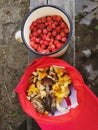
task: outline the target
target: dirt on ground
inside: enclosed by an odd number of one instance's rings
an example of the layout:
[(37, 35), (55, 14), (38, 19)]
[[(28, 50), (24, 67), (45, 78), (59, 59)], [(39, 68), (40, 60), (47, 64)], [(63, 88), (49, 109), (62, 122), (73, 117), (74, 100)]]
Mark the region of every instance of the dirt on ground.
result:
[(17, 97), (17, 94), (13, 91), (16, 86), (18, 83), (22, 74), (23, 74), (25, 67), (27, 66), (28, 60), (27, 58), (28, 52), (26, 48), (23, 44), (18, 43), (15, 39), (15, 32), (19, 30), (22, 19), (27, 11), (29, 10), (29, 5), (28, 0), (22, 0), (20, 3), (19, 0), (0, 0), (0, 129), (3, 130), (14, 130), (16, 129), (18, 125), (20, 125), (23, 120), (25, 119), (25, 115), (23, 111), (20, 106), (20, 104)]
[[(28, 51), (26, 47), (22, 44), (18, 43), (15, 39), (15, 32), (17, 32), (20, 28), (21, 23), (24, 16), (29, 9), (29, 1), (27, 0), (0, 0), (0, 129), (3, 130), (16, 130), (19, 125), (26, 119), (26, 115), (23, 111), (21, 107), (16, 93), (13, 91), (16, 86), (18, 83), (28, 63)], [(85, 18), (85, 13), (76, 16), (76, 67), (80, 72), (83, 76), (84, 79), (86, 83), (94, 93), (98, 96), (98, 44), (98, 19), (96, 19), (96, 13), (88, 26), (84, 23), (81, 23), (81, 20)], [(87, 8), (87, 6), (84, 7)]]
[(98, 24), (98, 21), (95, 17), (93, 20), (92, 18), (91, 24), (89, 26), (77, 23), (76, 26), (76, 68), (79, 70), (83, 77), (85, 82), (98, 97), (98, 59), (97, 61), (98, 57), (98, 39), (97, 37), (98, 33), (98, 29), (96, 28)]

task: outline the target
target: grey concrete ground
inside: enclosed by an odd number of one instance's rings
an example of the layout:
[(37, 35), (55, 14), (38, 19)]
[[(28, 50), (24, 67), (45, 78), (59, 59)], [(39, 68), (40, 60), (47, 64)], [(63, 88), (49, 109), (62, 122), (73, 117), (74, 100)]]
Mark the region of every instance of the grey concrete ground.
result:
[[(0, 0), (0, 129), (3, 130), (15, 130), (19, 124), (21, 124), (26, 117), (21, 107), (17, 98), (17, 96), (13, 91), (19, 81), (20, 78), (23, 73), (25, 68), (27, 65), (27, 57), (28, 53), (27, 49), (23, 44), (19, 44), (15, 39), (14, 36), (16, 31), (20, 29), (20, 24), (22, 20), (22, 19), (29, 8), (29, 4), (28, 0)], [(86, 83), (94, 93), (98, 96), (98, 37), (98, 0), (75, 0), (75, 5), (76, 5), (75, 9), (76, 13), (75, 19), (76, 23), (76, 68), (79, 70), (83, 77)]]
[(98, 37), (97, 39), (98, 33), (98, 0), (80, 0), (76, 0), (76, 9), (75, 7), (76, 14), (76, 18), (75, 16), (76, 22), (76, 66), (77, 68), (81, 73), (82, 74), (85, 81), (88, 86), (92, 89), (94, 93), (98, 96), (98, 66), (97, 68), (98, 62)]

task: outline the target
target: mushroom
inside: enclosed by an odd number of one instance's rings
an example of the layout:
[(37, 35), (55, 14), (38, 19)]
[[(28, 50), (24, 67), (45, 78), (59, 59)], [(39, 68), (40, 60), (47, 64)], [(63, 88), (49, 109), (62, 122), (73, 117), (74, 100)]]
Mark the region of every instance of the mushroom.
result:
[(43, 98), (44, 105), (46, 110), (52, 114), (53, 116), (56, 109), (56, 99), (50, 87), (56, 82), (54, 81), (50, 78), (48, 77), (44, 77), (46, 78), (42, 79), (42, 83), (45, 87), (46, 85), (46, 90), (47, 96)]
[(44, 114), (45, 110), (45, 108), (43, 102), (40, 98), (32, 98), (31, 102), (34, 106), (36, 110), (40, 113)]
[(51, 86), (56, 82), (54, 81), (50, 78), (48, 77), (44, 77), (46, 78), (43, 78), (41, 82), (43, 86), (44, 85), (46, 88), (46, 92), (49, 93), (50, 93), (50, 86)]

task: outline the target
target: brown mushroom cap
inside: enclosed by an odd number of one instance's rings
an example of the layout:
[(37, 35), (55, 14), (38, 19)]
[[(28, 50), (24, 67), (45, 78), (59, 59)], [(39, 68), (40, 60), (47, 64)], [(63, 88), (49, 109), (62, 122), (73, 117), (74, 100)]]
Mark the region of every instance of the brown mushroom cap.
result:
[(56, 82), (54, 81), (50, 78), (48, 77), (46, 77), (42, 79), (42, 84), (45, 86), (51, 86)]

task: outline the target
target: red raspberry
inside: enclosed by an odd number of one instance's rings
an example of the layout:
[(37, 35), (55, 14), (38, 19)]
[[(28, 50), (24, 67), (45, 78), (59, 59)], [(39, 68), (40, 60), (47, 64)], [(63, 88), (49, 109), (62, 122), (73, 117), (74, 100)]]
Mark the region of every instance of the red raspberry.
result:
[(42, 49), (45, 49), (46, 47), (43, 43), (41, 46)]
[(37, 27), (34, 27), (32, 31), (32, 33), (37, 32)]
[(66, 26), (64, 22), (63, 21), (60, 25), (61, 28), (65, 28)]
[(48, 32), (47, 36), (50, 37), (52, 35), (51, 32)]
[(53, 45), (50, 46), (51, 50), (55, 49), (55, 45), (51, 44)]
[(47, 36), (45, 33), (42, 38), (44, 39), (42, 40), (46, 40)]
[(43, 29), (43, 33), (46, 34), (48, 33), (47, 29)]
[(58, 44), (58, 40), (55, 40), (54, 43), (54, 45)]
[(47, 19), (48, 22), (52, 20), (50, 16), (48, 16)]
[(60, 27), (56, 27), (56, 32), (58, 32), (59, 33), (61, 29)]
[(45, 27), (43, 23), (40, 24), (40, 29), (43, 29)]
[(39, 46), (38, 45), (37, 50), (40, 54), (42, 51), (41, 47)]
[(37, 33), (40, 34), (41, 34), (42, 30), (41, 32), (41, 29), (38, 29)]
[(59, 35), (57, 35), (56, 38), (57, 40), (61, 40), (61, 36)]
[(44, 17), (41, 19), (44, 24), (46, 22), (46, 18)]
[(32, 41), (31, 40), (30, 45), (33, 49), (36, 49), (37, 47), (37, 45)]
[(52, 49), (52, 52), (54, 52), (58, 49)]
[(40, 40), (39, 44), (40, 42), (40, 45), (42, 45), (44, 41), (42, 40)]
[(39, 43), (40, 39), (38, 38), (36, 38), (35, 41), (37, 43)]
[(57, 35), (55, 34), (57, 34), (55, 30), (53, 32), (52, 30), (52, 35), (55, 36)]
[(66, 34), (63, 32), (60, 33), (61, 37), (64, 37)]
[(65, 30), (65, 33), (69, 34), (67, 33), (69, 33), (69, 29), (67, 27)]
[(33, 30), (34, 28), (34, 27), (31, 23), (30, 30)]
[(34, 20), (32, 23), (33, 26), (36, 26), (37, 24), (36, 20), (35, 22)]
[(55, 23), (52, 23), (52, 28), (54, 29), (56, 27)]
[(49, 42), (51, 40), (47, 35), (46, 40), (47, 41)]
[(30, 41), (35, 41), (35, 38), (37, 37), (31, 37)]
[(52, 20), (55, 21), (56, 21), (56, 17), (57, 17), (55, 14), (53, 17), (52, 15)]
[(53, 23), (53, 21), (50, 21), (48, 23), (51, 27)]
[(61, 42), (66, 42), (67, 38), (65, 37), (64, 36), (61, 40), (63, 41)]
[(37, 23), (41, 23), (41, 19), (39, 17), (36, 21)]
[(46, 27), (49, 25), (47, 21), (45, 24)]
[(57, 15), (56, 18), (57, 21), (61, 21), (62, 19), (62, 17)]
[(48, 26), (47, 29), (49, 32), (53, 29), (52, 28), (51, 26)]
[(45, 41), (43, 42), (45, 46), (48, 46), (49, 45), (48, 41)]
[(37, 36), (37, 32), (33, 32), (32, 34), (33, 36)]
[(54, 22), (57, 27), (58, 25), (60, 24), (56, 21)]
[(57, 49), (61, 48), (62, 46), (62, 44), (58, 42), (56, 45)]

